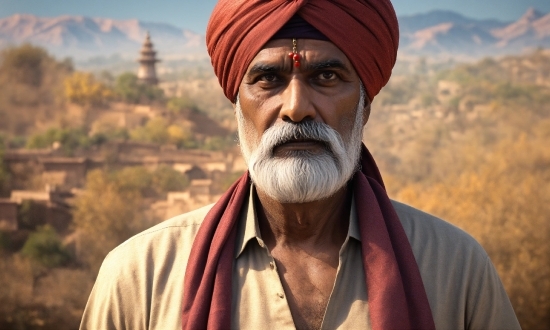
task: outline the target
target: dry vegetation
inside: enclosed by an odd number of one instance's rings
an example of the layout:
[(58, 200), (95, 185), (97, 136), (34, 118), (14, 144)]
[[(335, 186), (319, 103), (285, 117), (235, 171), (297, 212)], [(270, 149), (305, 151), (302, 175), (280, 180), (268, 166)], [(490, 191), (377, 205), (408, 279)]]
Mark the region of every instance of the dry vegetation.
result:
[[(550, 327), (550, 180), (550, 78), (550, 54), (539, 51), (523, 58), (507, 58), (497, 61), (488, 59), (478, 63), (428, 75), (430, 79), (408, 76), (403, 84), (416, 85), (419, 93), (411, 93), (401, 102), (409, 102), (427, 95), (437, 95), (437, 81), (444, 80), (456, 82), (460, 87), (456, 95), (446, 102), (440, 102), (434, 96), (424, 107), (424, 115), (407, 121), (407, 139), (400, 139), (399, 134), (387, 134), (395, 123), (385, 110), (391, 112), (391, 106), (381, 106), (376, 109), (365, 138), (380, 164), (392, 197), (446, 219), (472, 234), (487, 250), (501, 277), (523, 329), (541, 329)], [(402, 86), (392, 86), (381, 95), (381, 100), (391, 100), (391, 93), (397, 91), (402, 95)], [(517, 66), (518, 75), (511, 75), (510, 62)], [(445, 114), (443, 118), (434, 114), (438, 112)], [(481, 109), (474, 117), (475, 109)]]
[[(443, 69), (428, 65), (426, 61), (410, 62), (406, 74), (396, 75), (375, 101), (365, 140), (380, 166), (392, 197), (437, 215), (466, 230), (482, 243), (496, 266), (524, 329), (550, 328), (550, 188), (550, 150), (547, 146), (550, 136), (550, 54), (538, 51), (528, 56), (484, 60), (478, 63)], [(74, 225), (71, 232), (76, 234), (62, 237), (47, 227), (33, 228), (26, 242), (18, 246), (4, 233), (0, 233), (0, 329), (71, 329), (76, 328), (100, 262), (108, 251), (128, 237), (158, 221), (147, 209), (149, 199), (188, 184), (184, 178), (164, 167), (154, 172), (140, 168), (118, 170), (106, 169), (89, 172), (85, 188), (73, 202)], [(211, 98), (205, 92), (168, 99), (154, 91), (137, 91), (134, 77), (127, 75), (105, 80), (73, 71), (69, 62), (57, 62), (39, 49), (25, 45), (21, 50), (30, 60), (21, 62), (7, 51), (0, 62), (0, 132), (4, 134), (0, 144), (0, 159), (3, 147), (24, 146), (39, 148), (60, 140), (68, 155), (80, 148), (86, 148), (110, 138), (121, 138), (175, 145), (180, 148), (200, 147), (221, 149), (227, 146), (225, 138), (210, 140), (212, 145), (193, 139), (177, 117), (209, 113), (199, 108), (209, 100), (224, 109), (219, 89), (212, 89)], [(87, 125), (71, 127), (59, 112), (75, 102), (87, 109), (106, 107), (113, 101), (128, 103), (161, 102), (168, 112), (167, 117), (150, 121), (131, 131), (118, 131), (108, 125), (94, 131)], [(439, 97), (440, 81), (450, 82), (459, 88), (450, 95)], [(190, 85), (209, 86), (213, 80), (211, 73), (201, 73)], [(0, 186), (6, 191), (11, 175), (0, 167)], [(216, 120), (225, 120), (233, 114), (230, 108)]]
[(58, 114), (58, 107), (63, 104), (62, 91), (63, 79), (74, 70), (70, 60), (59, 62), (47, 54), (46, 50), (29, 45), (20, 46), (22, 47), (3, 50), (0, 55), (0, 131), (18, 135), (27, 135), (36, 124), (49, 122), (51, 118)]

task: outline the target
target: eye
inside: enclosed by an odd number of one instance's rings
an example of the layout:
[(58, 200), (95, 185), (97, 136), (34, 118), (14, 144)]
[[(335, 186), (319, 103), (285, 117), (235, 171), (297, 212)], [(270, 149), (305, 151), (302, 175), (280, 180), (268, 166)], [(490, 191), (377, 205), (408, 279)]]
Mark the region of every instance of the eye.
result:
[(330, 71), (323, 71), (325, 72), (321, 72), (318, 76), (318, 79), (323, 80), (333, 80), (337, 78), (336, 74), (334, 72)]
[(261, 75), (258, 79), (259, 81), (270, 82), (275, 82), (279, 79), (278, 78), (275, 74), (263, 74), (265, 75)]
[(281, 85), (283, 81), (283, 78), (279, 75), (275, 73), (265, 73), (260, 75), (255, 78), (255, 84), (260, 87), (264, 89), (270, 89), (275, 88)]
[(329, 87), (336, 86), (341, 80), (341, 79), (338, 73), (332, 70), (324, 70), (326, 71), (321, 71), (314, 73), (312, 81), (316, 84), (320, 86)]

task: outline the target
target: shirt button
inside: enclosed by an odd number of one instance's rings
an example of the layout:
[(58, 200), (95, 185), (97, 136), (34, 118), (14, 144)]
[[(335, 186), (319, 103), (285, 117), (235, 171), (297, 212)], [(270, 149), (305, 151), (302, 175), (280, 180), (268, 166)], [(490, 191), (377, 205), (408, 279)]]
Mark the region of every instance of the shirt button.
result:
[(282, 299), (283, 297), (284, 299), (284, 294), (282, 293), (278, 293), (277, 296)]
[(270, 263), (270, 267), (272, 270), (276, 267), (275, 266), (274, 262), (270, 262), (269, 265)]

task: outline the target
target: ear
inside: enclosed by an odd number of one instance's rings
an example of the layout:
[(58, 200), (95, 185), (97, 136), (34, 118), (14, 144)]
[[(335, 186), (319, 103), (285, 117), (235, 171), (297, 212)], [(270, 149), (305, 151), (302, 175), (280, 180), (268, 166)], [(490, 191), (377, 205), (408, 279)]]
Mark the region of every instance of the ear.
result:
[(370, 117), (371, 107), (371, 102), (367, 100), (363, 112), (363, 127), (365, 126), (368, 121), (369, 117)]

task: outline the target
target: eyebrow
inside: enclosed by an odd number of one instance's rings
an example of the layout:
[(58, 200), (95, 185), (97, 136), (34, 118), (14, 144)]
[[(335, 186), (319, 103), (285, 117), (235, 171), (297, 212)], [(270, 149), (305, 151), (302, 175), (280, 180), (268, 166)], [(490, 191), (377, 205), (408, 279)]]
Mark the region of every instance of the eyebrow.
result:
[[(337, 59), (329, 59), (329, 60), (312, 63), (309, 63), (306, 68), (307, 70), (311, 71), (327, 69), (331, 68), (340, 69), (349, 72), (349, 68), (341, 61)], [(259, 62), (252, 66), (250, 70), (247, 73), (247, 75), (253, 75), (263, 73), (267, 73), (280, 72), (284, 70), (280, 65), (276, 65), (264, 63)]]
[(282, 70), (281, 66), (277, 65), (273, 65), (264, 63), (258, 63), (254, 65), (253, 65), (251, 69), (249, 70), (247, 74), (250, 75), (254, 75), (260, 73), (278, 72), (282, 71)]
[(337, 59), (330, 59), (328, 60), (319, 62), (311, 63), (307, 64), (307, 69), (312, 71), (325, 69), (332, 68), (336, 68), (341, 69), (349, 72), (349, 68), (341, 61)]

